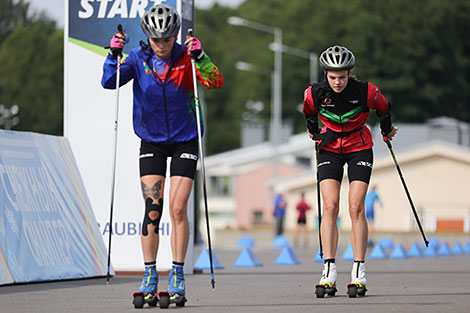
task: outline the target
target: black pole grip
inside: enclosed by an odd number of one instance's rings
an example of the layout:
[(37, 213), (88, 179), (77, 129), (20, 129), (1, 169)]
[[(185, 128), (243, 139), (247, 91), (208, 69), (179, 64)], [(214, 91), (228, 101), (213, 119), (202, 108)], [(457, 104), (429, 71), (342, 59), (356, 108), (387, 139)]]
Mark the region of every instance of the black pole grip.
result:
[[(122, 53), (123, 49), (121, 48), (111, 48), (110, 50), (112, 55), (116, 58), (119, 56), (123, 57), (122, 56)], [(121, 24), (118, 24), (117, 28), (119, 33), (123, 34), (124, 36), (123, 28)]]

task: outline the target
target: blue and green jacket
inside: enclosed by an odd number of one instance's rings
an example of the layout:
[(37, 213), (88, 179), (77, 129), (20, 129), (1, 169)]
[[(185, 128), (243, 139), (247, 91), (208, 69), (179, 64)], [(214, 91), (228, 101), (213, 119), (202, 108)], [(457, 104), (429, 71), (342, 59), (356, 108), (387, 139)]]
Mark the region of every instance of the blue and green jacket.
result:
[[(164, 142), (168, 144), (189, 141), (197, 136), (197, 126), (195, 112), (195, 104), (191, 63), (191, 59), (185, 46), (176, 43), (164, 68), (154, 69), (153, 65), (156, 57), (150, 47), (146, 45), (133, 49), (121, 64), (120, 71), (120, 87), (133, 79), (133, 125), (136, 135), (146, 142)], [(196, 77), (206, 88), (219, 88), (223, 83), (223, 79), (218, 68), (213, 64), (208, 56), (204, 55), (202, 59), (196, 62)], [(103, 73), (101, 83), (105, 89), (116, 89), (117, 59), (109, 53), (103, 67)], [(203, 126), (201, 121), (201, 130), (203, 133)]]

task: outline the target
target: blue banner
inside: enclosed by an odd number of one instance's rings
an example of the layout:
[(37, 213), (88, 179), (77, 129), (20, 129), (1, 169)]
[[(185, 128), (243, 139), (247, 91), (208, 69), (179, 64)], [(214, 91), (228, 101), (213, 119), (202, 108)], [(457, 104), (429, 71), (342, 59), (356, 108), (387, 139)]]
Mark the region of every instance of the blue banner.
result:
[(107, 255), (105, 247), (75, 161), (68, 142), (66, 138), (22, 132), (0, 131), (0, 284), (101, 276), (105, 275)]
[[(142, 39), (145, 43), (147, 39), (141, 28), (141, 18), (146, 10), (152, 6), (159, 3), (163, 3), (177, 9), (177, 0), (102, 0), (98, 1), (94, 0), (69, 0), (69, 37), (75, 39), (103, 47), (108, 46), (112, 35), (117, 31), (117, 27), (120, 23), (126, 32), (128, 41), (124, 49), (124, 53), (129, 53), (129, 51), (138, 46)], [(181, 4), (183, 8), (182, 13), (182, 26), (183, 34), (192, 24), (193, 4), (192, 0), (183, 0)]]

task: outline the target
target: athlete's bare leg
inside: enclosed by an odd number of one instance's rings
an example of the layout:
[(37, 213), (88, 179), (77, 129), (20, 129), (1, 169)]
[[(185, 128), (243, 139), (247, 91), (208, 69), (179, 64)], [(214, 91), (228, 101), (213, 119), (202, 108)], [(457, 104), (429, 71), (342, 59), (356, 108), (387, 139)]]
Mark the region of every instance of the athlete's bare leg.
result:
[[(163, 193), (165, 180), (165, 176), (155, 175), (148, 175), (141, 177), (141, 184), (144, 201), (150, 198), (153, 200), (153, 204), (157, 204), (159, 199), (163, 197)], [(158, 229), (155, 233), (156, 226), (149, 224), (147, 225), (142, 225), (142, 227), (147, 227), (148, 235), (146, 236), (142, 234), (141, 239), (142, 248), (144, 260), (145, 263), (157, 261), (156, 260), (159, 243)], [(156, 211), (152, 211), (148, 213), (151, 220), (154, 220), (159, 217), (159, 213)]]
[(187, 204), (193, 185), (193, 179), (181, 176), (172, 176), (170, 186), (170, 216), (172, 223), (171, 243), (173, 256), (173, 261), (183, 263), (185, 259), (189, 238), (189, 225), (187, 211)]
[(339, 211), (340, 182), (333, 179), (325, 179), (320, 182), (320, 189), (323, 201), (323, 214), (321, 222), (321, 230), (322, 246), (324, 253), (324, 259), (335, 258), (338, 240), (338, 236), (337, 219)]
[(352, 230), (351, 235), (353, 251), (355, 260), (364, 260), (367, 246), (368, 234), (368, 227), (367, 222), (365, 216), (365, 208), (364, 203), (366, 192), (367, 192), (368, 184), (364, 182), (360, 181), (352, 181), (349, 186), (349, 212), (351, 220), (352, 226)]

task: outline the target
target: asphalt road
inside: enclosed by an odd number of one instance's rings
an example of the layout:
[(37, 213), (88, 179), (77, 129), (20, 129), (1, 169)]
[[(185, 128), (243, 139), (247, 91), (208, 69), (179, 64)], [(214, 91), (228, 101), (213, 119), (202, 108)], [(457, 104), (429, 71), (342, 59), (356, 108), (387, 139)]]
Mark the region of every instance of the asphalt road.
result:
[[(315, 298), (314, 287), (320, 277), (323, 264), (313, 262), (314, 250), (310, 248), (295, 248), (295, 252), (302, 264), (296, 265), (274, 265), (280, 250), (264, 245), (252, 249), (263, 266), (237, 268), (233, 266), (242, 249), (233, 246), (217, 246), (216, 255), (225, 269), (215, 271), (216, 289), (212, 290), (208, 270), (202, 273), (186, 276), (188, 302), (184, 308), (178, 308), (173, 305), (168, 310), (181, 310), (187, 312), (218, 312), (229, 313), (254, 312), (258, 313), (279, 312), (409, 312), (417, 313), (470, 312), (470, 254), (433, 257), (428, 258), (367, 260), (368, 293), (364, 298), (349, 298), (346, 294), (346, 287), (350, 279), (351, 261), (337, 260), (338, 272), (338, 292), (335, 297)], [(116, 313), (136, 311), (132, 303), (132, 293), (138, 288), (141, 278), (137, 276), (115, 276), (108, 285), (105, 278), (101, 278), (5, 286), (0, 287), (0, 312), (11, 313), (52, 312), (83, 312), (98, 313), (111, 312)], [(160, 291), (167, 287), (167, 277), (160, 277)], [(161, 309), (144, 306), (144, 311)]]

